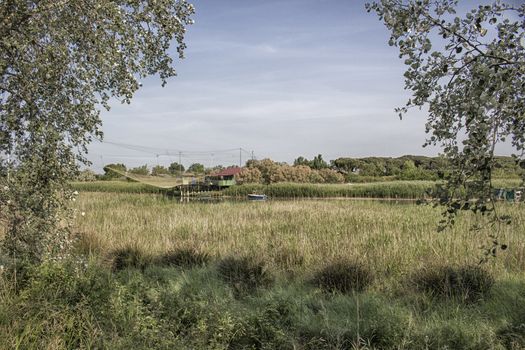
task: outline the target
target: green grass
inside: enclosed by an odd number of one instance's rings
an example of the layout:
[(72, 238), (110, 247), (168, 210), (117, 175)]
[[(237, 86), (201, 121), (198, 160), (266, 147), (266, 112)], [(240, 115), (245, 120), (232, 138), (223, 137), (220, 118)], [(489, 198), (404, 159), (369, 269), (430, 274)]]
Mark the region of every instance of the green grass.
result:
[(498, 188), (512, 188), (523, 187), (523, 180), (515, 178), (497, 178), (492, 181), (493, 185), (493, 187)]
[[(501, 228), (499, 239), (510, 247), (482, 266), (483, 274), (463, 268), (476, 264), (481, 254), (480, 245), (487, 243), (487, 231), (475, 232), (469, 230), (475, 218), (469, 213), (462, 213), (453, 228), (440, 233), (435, 232), (441, 211), (430, 206), (396, 205), (371, 201), (325, 200), (252, 202), (180, 203), (160, 195), (143, 194), (82, 192), (76, 202), (77, 251), (84, 259), (70, 264), (52, 263), (28, 271), (15, 289), (9, 268), (0, 275), (0, 348), (43, 349), (97, 348), (120, 349), (500, 349), (521, 349), (525, 347), (525, 248), (525, 212), (523, 204), (501, 204), (499, 210), (514, 217), (512, 224)], [(460, 283), (455, 284), (448, 271), (460, 271)], [(356, 279), (367, 281), (364, 287), (355, 286)], [(465, 302), (464, 290), (475, 297)], [(461, 285), (460, 294), (451, 289)], [(433, 287), (441, 282), (446, 289)], [(479, 294), (470, 293), (479, 286)]]
[(71, 184), (74, 189), (80, 192), (105, 192), (128, 193), (161, 193), (162, 190), (153, 186), (142, 184), (138, 182), (124, 181), (117, 180), (115, 181), (104, 181), (82, 182), (72, 182)]

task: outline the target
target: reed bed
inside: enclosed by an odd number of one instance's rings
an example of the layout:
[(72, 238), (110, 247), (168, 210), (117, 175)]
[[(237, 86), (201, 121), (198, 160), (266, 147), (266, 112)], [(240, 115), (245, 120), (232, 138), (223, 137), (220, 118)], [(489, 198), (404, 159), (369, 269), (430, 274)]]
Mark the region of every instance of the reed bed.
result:
[(435, 186), (435, 182), (427, 181), (412, 181), (408, 182), (400, 181), (393, 181), (389, 182), (382, 182), (358, 184), (343, 184), (339, 185), (329, 184), (309, 184), (287, 183), (278, 183), (269, 185), (249, 184), (232, 187), (223, 191), (225, 195), (243, 197), (251, 193), (263, 193), (271, 197), (278, 198), (331, 198), (340, 197), (363, 198), (398, 198), (415, 199), (425, 197), (427, 192)]
[[(429, 190), (433, 189), (440, 183), (432, 181), (385, 181), (381, 182), (358, 183), (340, 184), (312, 184), (290, 183), (277, 183), (268, 185), (254, 184), (237, 185), (220, 191), (216, 191), (215, 195), (221, 195), (237, 197), (244, 197), (251, 193), (263, 193), (274, 198), (334, 198), (338, 197), (353, 198), (376, 198), (419, 199), (427, 196)], [(167, 189), (161, 189), (144, 183), (127, 181), (96, 181), (92, 182), (73, 182), (72, 186), (75, 190), (83, 192), (104, 192), (127, 193), (168, 193)], [(495, 188), (515, 188), (521, 185), (519, 180), (511, 179), (499, 179), (492, 182)]]
[[(410, 204), (392, 204), (373, 201), (341, 200), (276, 201), (258, 202), (180, 203), (161, 196), (126, 194), (82, 193), (78, 202), (78, 210), (86, 214), (78, 217), (77, 226), (85, 246), (95, 254), (102, 254), (126, 246), (138, 247), (147, 254), (161, 254), (173, 248), (189, 248), (207, 252), (218, 258), (234, 254), (255, 256), (280, 270), (306, 271), (340, 258), (356, 258), (384, 277), (399, 277), (433, 261), (451, 265), (477, 262), (482, 254), (481, 245), (488, 244), (488, 231), (471, 231), (475, 218), (469, 213), (461, 214), (454, 227), (438, 234), (436, 229), (441, 210), (430, 206)], [(499, 236), (510, 248), (488, 265), (495, 273), (522, 272), (525, 268), (525, 244), (522, 238), (525, 233), (525, 212), (522, 204), (510, 204), (502, 203), (499, 210), (514, 217), (511, 225), (502, 226)]]
[(72, 188), (80, 192), (105, 192), (128, 193), (161, 193), (162, 189), (149, 185), (136, 182), (115, 180), (117, 181), (104, 181), (82, 182), (72, 182), (71, 184)]

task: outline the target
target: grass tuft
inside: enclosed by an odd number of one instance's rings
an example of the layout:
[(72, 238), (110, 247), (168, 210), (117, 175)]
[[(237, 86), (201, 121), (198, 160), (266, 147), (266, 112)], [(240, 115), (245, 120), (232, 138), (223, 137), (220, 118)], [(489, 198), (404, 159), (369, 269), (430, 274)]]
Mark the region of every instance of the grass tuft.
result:
[(412, 277), (412, 282), (416, 289), (436, 297), (451, 299), (458, 299), (465, 302), (476, 302), (488, 295), (494, 283), (494, 279), (490, 273), (478, 266), (472, 266), (468, 265), (459, 267), (443, 266), (435, 266), (424, 268), (414, 273)]
[(112, 263), (112, 269), (115, 271), (120, 271), (129, 268), (143, 269), (151, 262), (149, 258), (145, 255), (143, 251), (136, 247), (128, 246), (129, 247), (120, 248), (113, 251), (109, 254), (109, 258)]
[(155, 261), (157, 265), (166, 266), (173, 266), (183, 268), (201, 267), (207, 264), (210, 260), (210, 256), (208, 253), (199, 251), (193, 248), (178, 248), (167, 252), (159, 257)]
[(274, 283), (274, 278), (268, 269), (265, 263), (250, 257), (235, 257), (231, 256), (223, 259), (219, 262), (217, 267), (220, 278), (230, 285), (234, 290), (236, 296), (240, 296), (248, 293), (252, 293), (258, 288), (264, 288), (269, 287)]
[(332, 293), (334, 292), (347, 293), (354, 291), (364, 291), (373, 281), (373, 274), (364, 264), (354, 261), (341, 260), (329, 264), (315, 274), (312, 280), (313, 284), (325, 291)]

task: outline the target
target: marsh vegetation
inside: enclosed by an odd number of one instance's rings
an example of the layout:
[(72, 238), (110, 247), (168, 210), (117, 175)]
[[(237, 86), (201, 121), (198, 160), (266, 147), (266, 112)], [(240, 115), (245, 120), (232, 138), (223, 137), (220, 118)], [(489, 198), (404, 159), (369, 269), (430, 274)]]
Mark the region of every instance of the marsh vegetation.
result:
[(525, 265), (525, 245), (522, 240), (525, 224), (523, 204), (502, 204), (502, 210), (513, 215), (514, 221), (499, 233), (508, 245), (508, 249), (480, 267), (477, 263), (486, 234), (470, 230), (474, 217), (469, 213), (462, 214), (455, 226), (444, 232), (435, 232), (441, 211), (430, 206), (396, 205), (372, 201), (324, 200), (295, 201), (192, 203), (180, 204), (161, 195), (149, 194), (83, 192), (76, 203), (77, 254), (84, 257), (84, 265), (48, 263), (38, 268), (30, 268), (14, 289), (10, 273), (3, 273), (0, 313), (0, 347), (43, 348), (120, 348), (287, 349), (518, 349), (525, 346), (525, 298), (523, 276)]

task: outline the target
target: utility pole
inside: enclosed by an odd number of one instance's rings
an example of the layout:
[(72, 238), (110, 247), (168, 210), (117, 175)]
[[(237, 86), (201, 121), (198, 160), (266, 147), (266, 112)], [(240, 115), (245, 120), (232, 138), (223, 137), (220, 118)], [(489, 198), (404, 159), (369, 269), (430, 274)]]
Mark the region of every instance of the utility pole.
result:
[(242, 148), (239, 148), (239, 167), (242, 167)]
[(179, 169), (181, 172), (182, 174), (182, 170), (181, 155), (181, 151), (178, 152), (179, 158)]

